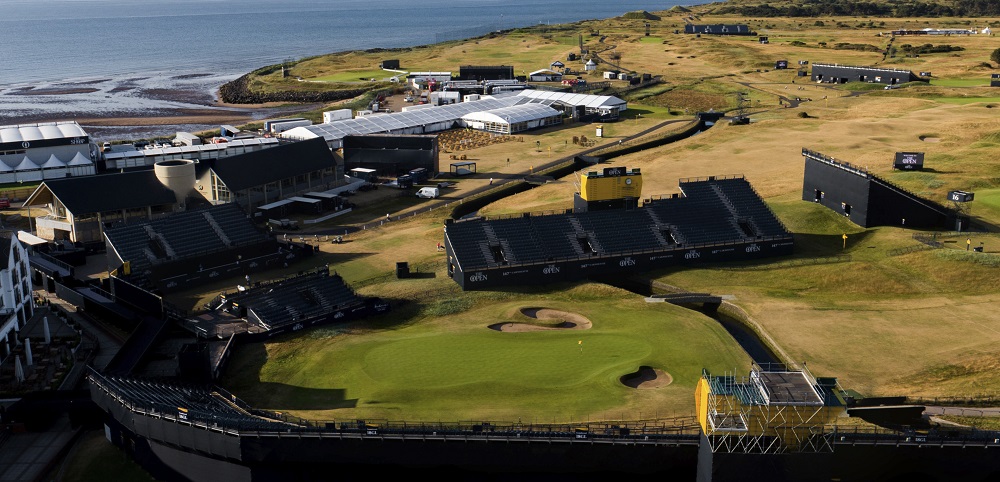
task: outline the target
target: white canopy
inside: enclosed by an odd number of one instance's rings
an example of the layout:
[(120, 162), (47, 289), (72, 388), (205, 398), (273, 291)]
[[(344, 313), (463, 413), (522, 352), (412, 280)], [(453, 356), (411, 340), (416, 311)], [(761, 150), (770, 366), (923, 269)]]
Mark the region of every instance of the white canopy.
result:
[(84, 156), (79, 152), (77, 152), (68, 164), (69, 166), (88, 165), (92, 164), (92, 161)]
[(32, 161), (25, 155), (20, 164), (13, 169), (19, 171), (26, 170), (32, 170), (37, 169), (40, 167)]
[(56, 168), (65, 167), (67, 163), (65, 163), (56, 157), (55, 154), (51, 154), (49, 159), (39, 167), (44, 168)]

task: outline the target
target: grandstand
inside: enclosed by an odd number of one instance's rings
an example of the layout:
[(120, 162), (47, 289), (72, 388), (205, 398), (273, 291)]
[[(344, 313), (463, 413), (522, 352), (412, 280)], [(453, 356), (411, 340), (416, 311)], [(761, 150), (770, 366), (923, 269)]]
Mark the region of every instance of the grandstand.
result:
[(534, 216), (527, 213), (493, 219), (478, 218), (448, 222), (445, 231), (445, 245), (449, 258), (449, 275), (466, 290), (513, 284), (580, 280), (590, 276), (614, 273), (630, 273), (692, 261), (726, 261), (790, 254), (792, 249), (792, 236), (743, 176), (714, 176), (702, 179), (682, 179), (679, 184), (682, 194), (664, 198), (646, 199), (643, 208), (616, 209)]
[(918, 229), (953, 229), (960, 231), (969, 229), (972, 219), (958, 211), (912, 193), (864, 169), (808, 149), (803, 148), (802, 152), (805, 162), (802, 199), (820, 204), (846, 217), (854, 223), (862, 227), (897, 226)]
[(258, 285), (251, 289), (233, 294), (221, 296), (218, 303), (213, 303), (216, 311), (222, 310), (236, 315), (270, 333), (289, 327), (295, 329), (335, 320), (345, 320), (362, 313), (388, 311), (388, 305), (377, 299), (366, 299), (358, 296), (339, 275), (329, 273), (328, 269), (323, 268), (312, 273), (268, 284)]
[[(217, 266), (221, 258), (230, 263), (244, 257), (251, 258), (255, 255), (275, 252), (275, 241), (266, 234), (257, 229), (238, 205), (227, 203), (203, 209), (180, 212), (161, 218), (117, 225), (106, 229), (105, 234), (108, 255), (109, 271), (117, 271), (132, 282), (141, 286), (155, 284), (169, 274), (177, 274), (177, 267), (200, 270)], [(172, 265), (176, 269), (165, 270), (166, 265)]]
[(110, 397), (125, 407), (137, 412), (179, 421), (200, 422), (224, 429), (239, 430), (282, 430), (296, 426), (277, 419), (270, 414), (254, 410), (235, 397), (217, 388), (209, 388), (171, 383), (162, 383), (148, 380), (102, 375), (92, 369), (89, 376), (92, 396), (100, 395)]

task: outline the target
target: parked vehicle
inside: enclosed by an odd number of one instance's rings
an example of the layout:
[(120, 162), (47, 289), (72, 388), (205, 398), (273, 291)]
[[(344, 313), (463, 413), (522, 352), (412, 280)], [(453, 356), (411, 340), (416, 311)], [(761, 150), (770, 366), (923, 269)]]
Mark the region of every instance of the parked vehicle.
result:
[(428, 199), (432, 199), (436, 198), (440, 196), (440, 189), (437, 187), (422, 187), (417, 191), (416, 196), (420, 198)]

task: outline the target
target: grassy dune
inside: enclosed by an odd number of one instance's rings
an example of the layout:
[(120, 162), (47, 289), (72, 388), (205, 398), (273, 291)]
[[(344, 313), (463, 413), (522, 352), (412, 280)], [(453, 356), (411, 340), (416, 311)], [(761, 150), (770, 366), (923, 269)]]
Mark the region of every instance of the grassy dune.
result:
[[(708, 6), (693, 8), (703, 23), (748, 23), (771, 41), (763, 46), (753, 37), (678, 36), (686, 13), (656, 12), (649, 37), (642, 36), (644, 20), (613, 19), (517, 30), (502, 35), (391, 52), (334, 54), (301, 61), (291, 68), (294, 76), (345, 80), (356, 71), (375, 69), (381, 59), (399, 58), (405, 70), (458, 70), (458, 65), (514, 64), (516, 73), (544, 68), (557, 59), (580, 71), (583, 65), (565, 61), (581, 35), (591, 52), (614, 48), (624, 68), (663, 76), (665, 84), (629, 94), (630, 110), (623, 121), (605, 125), (606, 145), (668, 119), (691, 119), (698, 110), (731, 110), (737, 91), (749, 94), (753, 123), (747, 127), (722, 124), (682, 142), (614, 159), (614, 164), (642, 168), (645, 196), (677, 192), (677, 179), (713, 175), (744, 175), (796, 236), (795, 256), (743, 265), (703, 266), (664, 270), (648, 276), (686, 289), (732, 295), (796, 361), (807, 363), (815, 375), (839, 377), (843, 385), (869, 395), (970, 395), (1000, 392), (1000, 319), (994, 307), (1000, 299), (1000, 237), (973, 234), (975, 244), (983, 242), (987, 252), (976, 257), (964, 251), (964, 236), (945, 238), (945, 249), (898, 252), (918, 245), (909, 230), (889, 227), (864, 230), (829, 210), (802, 200), (803, 146), (863, 167), (921, 196), (940, 201), (950, 189), (976, 191), (970, 214), (1000, 224), (1000, 104), (995, 89), (982, 86), (993, 69), (983, 64), (1000, 44), (1000, 37), (897, 38), (894, 45), (932, 43), (964, 47), (963, 51), (883, 60), (880, 53), (836, 48), (838, 43), (887, 47), (889, 38), (877, 33), (897, 28), (965, 25), (965, 19), (821, 19), (752, 19), (712, 16)], [(390, 299), (397, 309), (382, 317), (241, 348), (232, 360), (225, 385), (255, 405), (320, 419), (375, 418), (435, 420), (532, 417), (545, 420), (693, 413), (693, 388), (701, 368), (744, 373), (749, 360), (712, 320), (681, 308), (646, 304), (637, 296), (596, 284), (467, 293), (445, 277), (443, 254), (435, 251), (447, 211), (441, 210), (350, 236), (344, 245), (325, 245), (313, 265), (328, 263), (363, 294)], [(518, 178), (540, 164), (582, 151), (568, 140), (573, 136), (593, 134), (594, 125), (570, 125), (525, 133), (522, 140), (462, 152), (480, 164), (478, 175), (456, 179), (458, 192), (485, 185), (490, 178)], [(933, 82), (889, 91), (853, 86), (818, 86), (788, 70), (772, 70), (779, 58), (796, 67), (799, 60), (933, 71)], [(567, 209), (578, 186), (575, 174), (486, 206), (480, 213), (487, 215)], [(581, 313), (595, 323), (591, 330), (502, 333), (486, 328), (492, 323), (522, 320), (518, 308), (543, 306)], [(643, 365), (656, 366), (675, 378), (669, 387), (647, 391), (625, 388), (617, 379)], [(896, 151), (926, 152), (926, 171), (893, 172), (891, 159)], [(432, 278), (396, 280), (392, 274), (395, 262), (405, 260)], [(794, 261), (844, 254), (851, 259), (835, 264), (809, 264)], [(796, 109), (779, 106), (779, 98), (806, 98)], [(390, 204), (393, 213), (406, 212), (408, 205)]]

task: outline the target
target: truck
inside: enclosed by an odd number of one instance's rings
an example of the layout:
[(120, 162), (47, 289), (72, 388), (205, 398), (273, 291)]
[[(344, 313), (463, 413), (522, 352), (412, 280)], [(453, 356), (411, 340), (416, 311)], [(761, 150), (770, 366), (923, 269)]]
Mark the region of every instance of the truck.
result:
[(268, 223), (280, 229), (291, 230), (299, 230), (298, 222), (294, 220), (284, 219), (269, 219)]
[(440, 196), (440, 189), (437, 187), (422, 187), (416, 192), (416, 196), (420, 198), (428, 199), (432, 199), (436, 198)]

